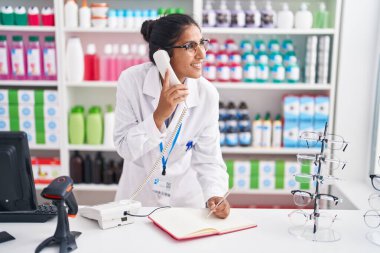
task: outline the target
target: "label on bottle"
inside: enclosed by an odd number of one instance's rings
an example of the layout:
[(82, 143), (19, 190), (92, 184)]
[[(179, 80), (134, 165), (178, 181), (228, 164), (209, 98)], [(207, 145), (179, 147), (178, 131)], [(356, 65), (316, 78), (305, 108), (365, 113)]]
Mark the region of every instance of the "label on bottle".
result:
[(238, 134), (236, 133), (227, 133), (225, 139), (226, 137), (226, 144), (229, 146), (237, 146), (238, 144)]
[(246, 80), (250, 80), (252, 81), (256, 79), (256, 68), (255, 66), (251, 64), (247, 64), (246, 66), (245, 64), (244, 71), (244, 79)]
[(244, 27), (245, 25), (245, 17), (244, 12), (240, 11), (242, 12), (233, 12), (231, 16), (231, 26), (234, 27)]
[(217, 68), (217, 77), (219, 81), (229, 81), (230, 77), (230, 71), (228, 66), (222, 66)]
[(11, 52), (12, 70), (14, 76), (24, 76), (25, 74), (24, 59), (23, 50), (21, 49), (12, 49)]
[(242, 132), (240, 133), (239, 134), (239, 144), (243, 146), (247, 146), (251, 145), (252, 141), (252, 136), (251, 132)]
[(207, 13), (203, 13), (203, 26), (207, 26), (214, 27), (216, 24), (216, 14), (213, 12), (205, 12)]
[(296, 66), (291, 66), (293, 67), (289, 67), (286, 73), (287, 79), (290, 81), (298, 81), (300, 76), (300, 72), (298, 67)]
[(6, 48), (0, 48), (0, 75), (8, 75), (9, 73), (7, 57), (7, 52)]
[(40, 50), (38, 49), (28, 49), (27, 52), (27, 72), (28, 76), (41, 76), (41, 64), (40, 66), (41, 61), (40, 54)]
[(55, 76), (57, 72), (56, 71), (56, 62), (55, 57), (56, 57), (55, 53), (55, 49), (51, 48), (47, 48), (43, 50), (43, 61), (44, 75), (47, 76)]
[(210, 66), (205, 66), (203, 69), (203, 75), (207, 80), (214, 81), (216, 78), (216, 67), (213, 65), (208, 65)]
[(262, 80), (268, 80), (269, 74), (269, 69), (267, 65), (258, 65), (257, 68), (257, 79)]
[(216, 16), (217, 24), (217, 26), (229, 26), (230, 24), (230, 22), (228, 12), (218, 12)]
[(277, 66), (273, 67), (272, 71), (271, 75), (272, 73), (272, 79), (275, 81), (283, 81), (285, 78), (285, 70), (283, 66), (281, 66), (275, 67)]
[(238, 66), (234, 66), (230, 68), (230, 76), (231, 80), (240, 81), (242, 78), (242, 69), (240, 65), (236, 65)]

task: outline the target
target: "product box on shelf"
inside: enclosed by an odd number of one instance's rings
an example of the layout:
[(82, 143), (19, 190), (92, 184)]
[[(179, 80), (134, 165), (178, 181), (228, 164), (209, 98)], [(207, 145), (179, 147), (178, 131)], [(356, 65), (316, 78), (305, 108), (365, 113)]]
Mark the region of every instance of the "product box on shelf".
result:
[(283, 100), (283, 111), (284, 119), (287, 120), (298, 120), (300, 115), (300, 97), (298, 96), (287, 95), (289, 96), (285, 96)]
[(36, 184), (47, 184), (51, 182), (55, 178), (63, 175), (63, 170), (62, 172), (61, 164), (59, 158), (42, 158), (32, 157), (32, 164), (34, 179)]
[(314, 97), (304, 95), (300, 97), (300, 110), (299, 119), (308, 121), (313, 119), (314, 115), (314, 107), (315, 103), (314, 101)]
[(285, 120), (284, 122), (283, 141), (283, 146), (286, 147), (293, 148), (298, 147), (299, 129), (299, 124), (298, 120)]
[(329, 97), (325, 96), (316, 96), (315, 99), (315, 111), (314, 120), (321, 120), (328, 121), (329, 113), (329, 106), (330, 100), (329, 102)]
[(9, 118), (5, 117), (0, 117), (0, 131), (10, 131), (10, 123)]

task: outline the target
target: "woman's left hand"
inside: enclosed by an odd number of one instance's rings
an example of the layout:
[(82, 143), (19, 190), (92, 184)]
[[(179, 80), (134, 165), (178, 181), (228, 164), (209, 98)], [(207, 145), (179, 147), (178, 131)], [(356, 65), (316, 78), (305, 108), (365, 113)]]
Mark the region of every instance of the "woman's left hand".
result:
[(215, 209), (215, 207), (219, 201), (223, 199), (224, 198), (220, 197), (214, 196), (215, 197), (211, 197), (207, 202), (207, 205), (211, 212), (212, 209), (213, 211), (213, 212), (216, 217), (224, 219), (224, 218), (228, 217), (228, 216), (230, 212), (230, 205), (226, 199), (217, 207)]

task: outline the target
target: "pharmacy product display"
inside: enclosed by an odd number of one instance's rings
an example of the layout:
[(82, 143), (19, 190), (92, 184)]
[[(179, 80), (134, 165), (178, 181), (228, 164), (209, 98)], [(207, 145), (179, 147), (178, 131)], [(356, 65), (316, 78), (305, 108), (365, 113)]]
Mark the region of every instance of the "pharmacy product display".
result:
[(90, 184), (88, 183), (99, 184), (117, 184), (121, 176), (122, 171), (123, 167), (123, 159), (118, 162), (111, 159), (106, 161), (101, 152), (97, 152), (93, 158), (90, 154), (86, 154), (85, 156), (81, 155), (78, 151), (74, 151), (70, 159), (70, 174), (75, 183), (83, 183)]
[(284, 117), (283, 140), (283, 147), (295, 148), (298, 147), (306, 148), (308, 147), (306, 142), (299, 141), (299, 135), (303, 132), (308, 131), (321, 132), (323, 133), (325, 128), (325, 124), (329, 119), (329, 113), (330, 101), (328, 96), (316, 96), (304, 95), (298, 96), (292, 95), (288, 95), (283, 98), (283, 113)]
[(239, 45), (232, 39), (227, 39), (223, 44), (219, 44), (216, 39), (210, 39), (210, 46), (206, 56), (206, 62), (203, 69), (203, 76), (210, 81), (227, 82), (245, 82), (250, 83), (254, 82), (261, 83), (296, 83), (301, 81), (301, 73), (294, 47), (292, 40), (283, 40), (281, 44), (277, 39), (271, 39), (267, 44), (262, 40), (257, 40), (252, 43), (250, 40), (242, 40)]
[(300, 137), (300, 141), (305, 143), (309, 147), (313, 147), (320, 146), (320, 152), (312, 155), (308, 154), (297, 154), (297, 161), (301, 164), (308, 164), (312, 161), (317, 167), (314, 173), (309, 173), (295, 174), (294, 177), (299, 182), (311, 182), (315, 185), (314, 192), (302, 190), (292, 190), (294, 201), (297, 206), (304, 207), (312, 203), (313, 207), (312, 212), (296, 209), (288, 215), (292, 224), (288, 231), (292, 235), (296, 237), (312, 241), (323, 242), (331, 242), (340, 240), (340, 234), (332, 228), (334, 222), (338, 216), (320, 210), (323, 204), (329, 205), (336, 205), (343, 201), (340, 197), (320, 192), (322, 186), (332, 184), (340, 180), (329, 174), (329, 170), (342, 170), (346, 167), (346, 162), (339, 159), (337, 155), (338, 151), (346, 151), (348, 144), (341, 136), (327, 133), (327, 121), (323, 132), (307, 131), (301, 133)]
[(78, 83), (84, 81), (117, 81), (122, 71), (132, 66), (150, 61), (147, 55), (147, 46), (144, 44), (105, 44), (103, 54), (98, 53), (96, 46), (94, 43), (87, 44), (86, 51), (84, 52), (80, 38), (73, 37), (68, 39), (67, 45), (66, 58), (67, 65), (66, 72), (66, 78), (68, 82)]
[[(368, 201), (369, 205), (371, 209), (367, 211), (366, 212), (363, 217), (364, 217), (364, 221), (367, 226), (372, 229), (371, 231), (367, 232), (366, 237), (368, 240), (378, 246), (380, 246), (380, 231), (378, 230), (380, 226), (380, 175), (372, 174), (370, 177), (372, 185), (376, 192), (375, 192), (369, 196)], [(380, 158), (379, 156), (378, 162), (378, 166), (380, 166)]]
[(0, 76), (2, 80), (57, 80), (57, 68), (55, 42), (54, 36), (45, 36), (43, 37), (31, 35), (26, 38), (20, 35), (16, 35), (12, 36), (11, 41), (7, 41), (7, 35), (0, 35)]
[(84, 144), (95, 145), (101, 145), (103, 144), (109, 147), (113, 147), (113, 140), (114, 112), (112, 106), (108, 105), (104, 114), (100, 106), (92, 106), (86, 112), (84, 107), (80, 105), (75, 105), (77, 106), (73, 106), (69, 114), (68, 126), (69, 134), (69, 144), (80, 145)]
[(202, 16), (202, 26), (207, 27), (258, 28), (298, 29), (325, 28), (329, 27), (329, 13), (324, 2), (318, 3), (319, 5), (317, 11), (313, 14), (309, 9), (309, 5), (312, 3), (302, 2), (297, 9), (291, 10), (286, 2), (282, 3), (282, 8), (274, 9), (271, 1), (259, 2), (259, 5), (255, 5), (255, 1), (228, 1), (224, 0), (216, 1), (206, 0), (204, 6)]
[(58, 147), (60, 142), (59, 137), (60, 130), (59, 125), (59, 107), (57, 90), (24, 90), (0, 89), (0, 131), (23, 131), (27, 133), (29, 145), (36, 145), (45, 144)]
[(260, 190), (265, 190), (269, 191), (274, 190), (289, 190), (296, 189), (309, 190), (314, 186), (309, 182), (299, 182), (294, 178), (293, 174), (311, 174), (316, 169), (312, 161), (307, 164), (300, 164), (295, 161), (287, 160), (250, 160), (246, 161), (242, 160), (226, 160), (227, 170), (229, 177), (229, 188), (235, 191)]
[(61, 166), (61, 162), (59, 158), (55, 157), (31, 157), (32, 166), (33, 172), (33, 177), (36, 184), (47, 184), (49, 183), (56, 178), (64, 175), (64, 172)]
[(100, 28), (116, 28), (139, 29), (145, 20), (156, 19), (160, 16), (168, 14), (180, 13), (184, 13), (184, 9), (180, 8), (175, 8), (143, 9), (114, 9), (107, 3), (91, 3), (89, 7), (86, 0), (81, 2), (83, 4), (79, 7), (77, 3), (73, 0), (69, 0), (65, 2), (64, 11), (65, 17), (64, 22), (66, 28), (78, 28), (76, 27), (87, 28), (91, 27)]
[(0, 9), (0, 25), (6, 25), (29, 26), (54, 26), (55, 24), (54, 9), (48, 6), (45, 6), (40, 9), (35, 6), (25, 7), (27, 6), (19, 6), (15, 7), (9, 6), (2, 6)]

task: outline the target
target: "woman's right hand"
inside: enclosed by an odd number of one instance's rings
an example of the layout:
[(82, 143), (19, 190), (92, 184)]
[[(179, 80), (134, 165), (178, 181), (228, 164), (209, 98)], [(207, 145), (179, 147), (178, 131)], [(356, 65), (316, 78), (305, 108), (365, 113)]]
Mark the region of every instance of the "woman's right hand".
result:
[(165, 120), (170, 117), (170, 116), (174, 111), (177, 105), (182, 102), (185, 101), (189, 93), (187, 85), (183, 84), (171, 85), (169, 83), (169, 71), (167, 70), (165, 74), (165, 77), (163, 81), (163, 86), (161, 92), (159, 101), (158, 106), (153, 115), (154, 120), (158, 129), (160, 129)]

